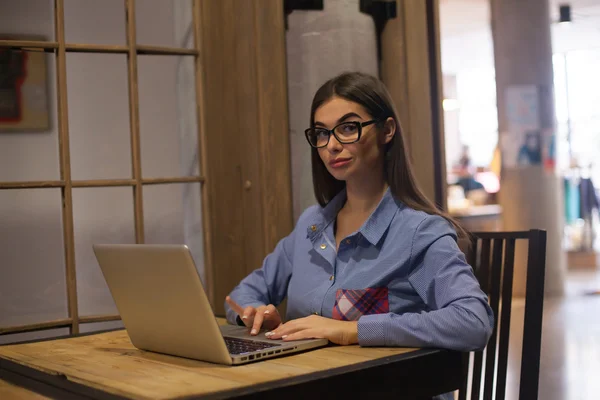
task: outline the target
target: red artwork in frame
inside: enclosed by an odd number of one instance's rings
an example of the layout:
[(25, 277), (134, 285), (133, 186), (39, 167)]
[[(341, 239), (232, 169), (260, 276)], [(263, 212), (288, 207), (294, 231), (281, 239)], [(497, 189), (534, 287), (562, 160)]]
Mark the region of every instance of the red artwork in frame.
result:
[[(38, 49), (26, 49), (0, 48), (0, 132), (31, 131), (48, 131), (50, 126), (47, 67), (48, 54)], [(19, 38), (16, 40), (41, 40), (38, 38)], [(0, 36), (0, 39), (15, 39)]]

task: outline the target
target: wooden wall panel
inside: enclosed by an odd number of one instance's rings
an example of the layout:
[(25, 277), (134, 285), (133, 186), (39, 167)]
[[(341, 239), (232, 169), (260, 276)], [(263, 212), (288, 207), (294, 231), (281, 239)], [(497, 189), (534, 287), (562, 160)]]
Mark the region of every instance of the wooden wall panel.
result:
[[(442, 155), (436, 158), (434, 151), (434, 140), (440, 141), (443, 146), (443, 125), (441, 113), (432, 108), (432, 97), (431, 84), (440, 85), (441, 77), (441, 70), (439, 54), (439, 28), (436, 20), (428, 22), (427, 7), (438, 7), (437, 0), (397, 0), (397, 17), (387, 22), (382, 35), (382, 79), (386, 84), (397, 106), (407, 144), (419, 184), (429, 198), (433, 201), (437, 198), (445, 199), (445, 169)], [(432, 39), (438, 43), (434, 55), (430, 54), (429, 47)], [(436, 168), (438, 169), (437, 174), (444, 178), (441, 185), (436, 180)], [(441, 108), (441, 91), (436, 91), (440, 96), (435, 100)], [(430, 36), (430, 23), (436, 24), (433, 28), (433, 36)], [(437, 80), (432, 82), (432, 69)], [(437, 124), (432, 124), (433, 118), (437, 118)], [(434, 133), (434, 126), (438, 127)], [(446, 206), (444, 200), (442, 206)]]
[(259, 126), (262, 171), (261, 180), (263, 207), (265, 211), (265, 221), (270, 221), (264, 228), (264, 237), (265, 251), (270, 252), (281, 238), (288, 234), (293, 229), (292, 208), (291, 167), (287, 84), (284, 14), (283, 1), (272, 1), (267, 8), (264, 2), (254, 2), (256, 17), (256, 39), (259, 107), (260, 111)]
[(203, 41), (202, 45), (203, 59), (205, 120), (207, 155), (207, 165), (205, 189), (209, 194), (209, 214), (202, 217), (210, 218), (212, 253), (212, 264), (204, 267), (211, 270), (213, 292), (209, 295), (217, 313), (222, 306), (223, 288), (222, 280), (225, 271), (240, 276), (244, 260), (242, 226), (243, 228), (243, 209), (239, 206), (242, 195), (241, 178), (241, 153), (237, 135), (238, 125), (237, 93), (229, 89), (235, 86), (231, 78), (236, 72), (234, 66), (234, 53), (226, 51), (235, 45), (235, 30), (221, 28), (222, 22), (234, 11), (233, 2), (229, 0), (218, 2), (202, 2), (202, 16), (201, 25)]
[(382, 34), (381, 41), (382, 53), (381, 68), (381, 78), (386, 85), (396, 105), (401, 123), (406, 144), (409, 149), (411, 145), (411, 115), (408, 104), (408, 74), (406, 41), (404, 40), (405, 34), (405, 11), (399, 2), (397, 5), (397, 17), (388, 21)]
[[(234, 31), (235, 42), (233, 48), (235, 74), (227, 79), (233, 84), (226, 89), (236, 93), (236, 113), (228, 116), (226, 109), (223, 117), (237, 120), (236, 130), (225, 134), (233, 136), (239, 148), (240, 160), (240, 181), (230, 183), (240, 185), (242, 189), (241, 197), (229, 200), (229, 204), (236, 203), (242, 208), (242, 225), (239, 237), (243, 250), (244, 262), (234, 266), (233, 270), (221, 275), (221, 281), (216, 283), (222, 290), (222, 299), (239, 280), (261, 264), (265, 255), (264, 234), (264, 226), (261, 183), (261, 162), (263, 155), (260, 146), (260, 122), (261, 108), (259, 104), (260, 93), (257, 83), (257, 49), (256, 30), (261, 28), (256, 25), (254, 15), (254, 2), (235, 0), (237, 18), (235, 23), (226, 25), (227, 29)], [(230, 184), (223, 181), (221, 184)]]
[(253, 2), (241, 0), (223, 0), (218, 2), (202, 2), (202, 51), (204, 88), (205, 122), (207, 137), (207, 155), (206, 188), (209, 192), (210, 204), (210, 218), (212, 261), (206, 268), (211, 270), (213, 292), (210, 297), (217, 313), (222, 313), (224, 297), (248, 273), (261, 266), (264, 258), (280, 239), (292, 230), (292, 216), (285, 58), (285, 36), (282, 4), (278, 1)]
[(436, 79), (432, 83), (434, 91), (432, 95), (437, 103), (437, 109), (433, 111), (432, 117), (437, 119), (437, 126), (433, 127), (437, 137), (438, 153), (434, 155), (438, 162), (435, 173), (439, 174), (437, 179), (441, 182), (435, 182), (437, 189), (441, 191), (438, 196), (441, 201), (440, 206), (447, 211), (447, 183), (445, 125), (443, 105), (444, 94), (442, 66), (441, 59), (441, 42), (440, 19), (440, 0), (429, 0), (431, 9), (431, 20), (427, 23), (433, 25), (429, 27), (429, 32), (433, 34), (434, 43), (430, 44), (430, 57), (432, 52), (434, 58), (431, 63), (435, 67), (434, 72)]

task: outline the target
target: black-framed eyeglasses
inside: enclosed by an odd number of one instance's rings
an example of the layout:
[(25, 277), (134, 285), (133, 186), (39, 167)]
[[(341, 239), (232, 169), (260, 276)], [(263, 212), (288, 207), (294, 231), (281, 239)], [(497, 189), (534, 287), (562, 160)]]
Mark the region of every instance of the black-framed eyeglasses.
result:
[(365, 122), (353, 121), (343, 122), (336, 126), (331, 130), (321, 127), (314, 127), (305, 130), (305, 135), (310, 145), (315, 148), (319, 148), (327, 146), (330, 140), (331, 134), (333, 134), (340, 143), (347, 144), (355, 143), (359, 141), (362, 133), (362, 128), (375, 123), (379, 122), (379, 120), (371, 120)]

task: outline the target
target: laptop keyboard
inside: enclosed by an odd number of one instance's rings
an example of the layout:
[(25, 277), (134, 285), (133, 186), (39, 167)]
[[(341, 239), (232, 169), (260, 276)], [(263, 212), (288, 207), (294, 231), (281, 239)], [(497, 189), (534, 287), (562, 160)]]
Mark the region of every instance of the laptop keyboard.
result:
[(257, 351), (267, 348), (276, 347), (280, 346), (280, 344), (272, 344), (261, 342), (245, 339), (235, 338), (229, 337), (225, 337), (225, 342), (230, 354), (234, 355), (239, 354)]

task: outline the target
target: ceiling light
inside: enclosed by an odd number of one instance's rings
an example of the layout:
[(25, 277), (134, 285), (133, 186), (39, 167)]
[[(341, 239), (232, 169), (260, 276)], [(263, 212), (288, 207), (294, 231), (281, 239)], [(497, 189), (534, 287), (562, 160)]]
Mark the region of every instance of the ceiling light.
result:
[(568, 23), (572, 22), (571, 11), (571, 6), (566, 4), (561, 4), (559, 7), (559, 23)]

